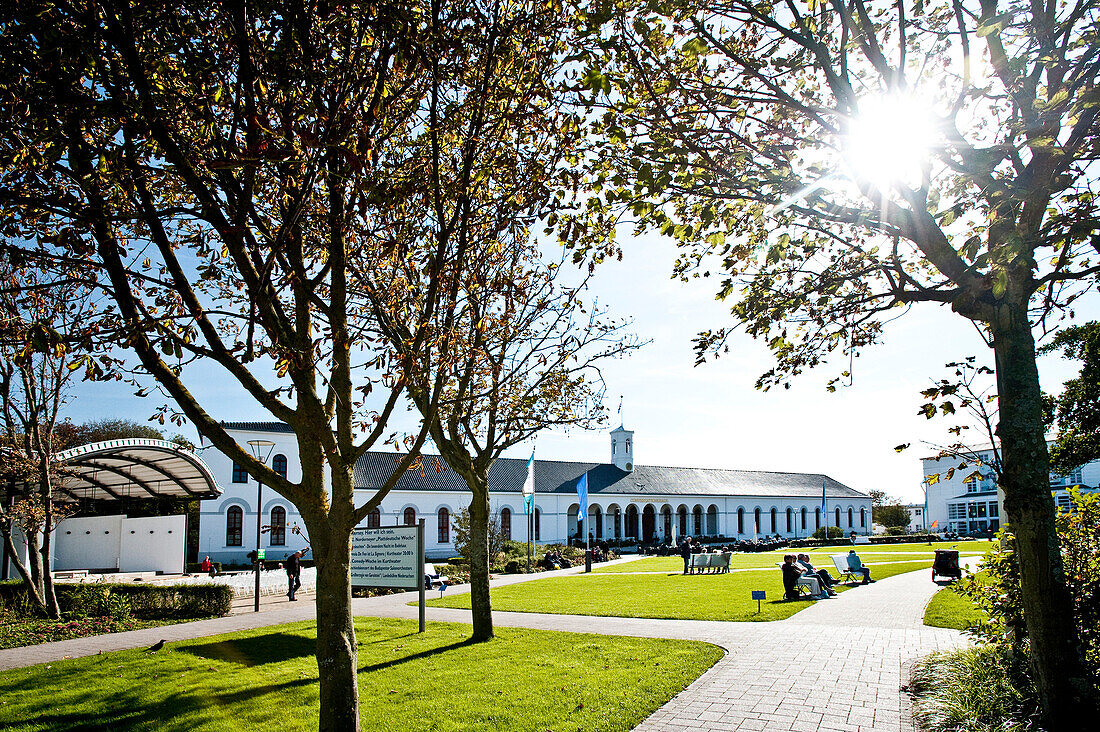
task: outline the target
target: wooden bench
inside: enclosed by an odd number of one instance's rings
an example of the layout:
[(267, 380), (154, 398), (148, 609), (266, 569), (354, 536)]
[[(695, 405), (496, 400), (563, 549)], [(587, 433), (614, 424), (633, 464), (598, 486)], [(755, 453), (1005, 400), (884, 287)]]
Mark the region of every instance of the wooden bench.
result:
[(692, 555), (690, 567), (692, 574), (697, 568), (701, 574), (704, 569), (713, 569), (715, 573), (721, 573), (728, 572), (729, 568), (731, 553), (726, 552), (722, 553), (702, 553)]

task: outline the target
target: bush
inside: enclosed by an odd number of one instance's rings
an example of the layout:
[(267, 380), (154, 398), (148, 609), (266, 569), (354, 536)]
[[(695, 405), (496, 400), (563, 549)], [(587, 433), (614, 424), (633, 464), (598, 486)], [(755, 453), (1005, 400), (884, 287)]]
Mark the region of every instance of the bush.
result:
[(811, 536), (815, 539), (833, 539), (842, 538), (844, 535), (844, 530), (837, 526), (819, 527)]
[(906, 527), (902, 526), (886, 526), (886, 534), (889, 536), (899, 536), (906, 535), (908, 532)]
[[(113, 592), (109, 585), (83, 583), (68, 586), (68, 591), (64, 593), (60, 591), (61, 586), (57, 586), (58, 602), (63, 612), (71, 618), (80, 619), (91, 617), (108, 617), (120, 620), (128, 619), (131, 614), (131, 605), (128, 599)], [(63, 593), (65, 597), (64, 603), (62, 599)]]

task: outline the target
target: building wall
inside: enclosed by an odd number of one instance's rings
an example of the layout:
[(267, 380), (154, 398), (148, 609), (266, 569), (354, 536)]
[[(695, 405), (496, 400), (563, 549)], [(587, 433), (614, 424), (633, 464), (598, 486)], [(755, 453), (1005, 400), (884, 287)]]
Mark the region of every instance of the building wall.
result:
[[(922, 459), (924, 482), (927, 492), (927, 510), (926, 525), (934, 532), (974, 533), (981, 531), (994, 531), (1004, 524), (1003, 501), (991, 476), (992, 470), (988, 465), (959, 467), (963, 461), (959, 458), (933, 458)], [(1079, 484), (1095, 489), (1100, 485), (1100, 460), (1087, 464), (1070, 476), (1051, 475), (1051, 488), (1058, 505), (1068, 506), (1067, 486)], [(993, 455), (991, 449), (975, 453), (985, 462), (992, 463)], [(984, 474), (986, 478), (967, 484), (976, 470)], [(966, 504), (966, 516), (960, 516), (960, 507)], [(976, 509), (984, 509), (984, 513), (969, 509), (969, 504), (975, 504)], [(938, 475), (938, 480), (928, 485), (932, 475)], [(950, 478), (947, 474), (951, 468), (956, 468)]]
[[(665, 506), (673, 513), (673, 534), (680, 537), (678, 513), (682, 506), (688, 513), (688, 535), (721, 535), (732, 538), (753, 539), (753, 512), (759, 508), (761, 517), (758, 537), (777, 534), (789, 538), (806, 537), (816, 529), (815, 512), (820, 506), (820, 498), (784, 498), (753, 496), (676, 495), (665, 496), (589, 493), (589, 530), (596, 539), (615, 539), (614, 510), (622, 511), (619, 538), (627, 538), (626, 512), (631, 505), (637, 510), (639, 535), (647, 506), (654, 512), (656, 533), (662, 542), (671, 539), (660, 516)], [(203, 501), (200, 514), (199, 558), (208, 555), (215, 561), (245, 564), (247, 553), (256, 547), (256, 482), (233, 483), (233, 462), (212, 448), (202, 454), (224, 492), (220, 499)], [(414, 508), (417, 519), (425, 518), (425, 556), (436, 560), (455, 556), (453, 518), (470, 503), (469, 493), (462, 491), (392, 491), (380, 504), (379, 526), (403, 525), (405, 509)], [(577, 517), (579, 506), (576, 494), (536, 494), (535, 502), (539, 517), (538, 543), (562, 543), (579, 535)], [(280, 505), (287, 513), (286, 545), (272, 545), (270, 533), (262, 534), (260, 544), (268, 560), (280, 560), (306, 543), (304, 537), (292, 535), (290, 528), (296, 524), (305, 532), (301, 517), (291, 503), (264, 487), (261, 525), (270, 525), (272, 508)], [(840, 526), (845, 533), (871, 534), (871, 503), (869, 497), (828, 501), (828, 519), (822, 517), (821, 524), (836, 525), (835, 508), (841, 508)], [(490, 494), (490, 509), (498, 519), (505, 508), (511, 513), (511, 537), (519, 542), (528, 540), (528, 525), (520, 492)], [(298, 454), (293, 433), (228, 431), (247, 449), (247, 440), (262, 436), (275, 442), (271, 455), (286, 455), (289, 480), (298, 480)], [(226, 543), (228, 510), (235, 505), (242, 510), (243, 526), (241, 546), (231, 546)], [(446, 542), (439, 541), (438, 515), (441, 508), (446, 508), (451, 521)], [(702, 513), (701, 532), (695, 532), (694, 512), (697, 506)], [(744, 509), (743, 531), (738, 532), (737, 509)], [(370, 497), (367, 491), (357, 491), (356, 502), (363, 503)], [(786, 508), (792, 509), (792, 527), (787, 530)], [(801, 528), (801, 509), (806, 508), (806, 529)], [(776, 510), (776, 528), (772, 529), (771, 510)], [(597, 513), (601, 515), (601, 530), (597, 535)]]

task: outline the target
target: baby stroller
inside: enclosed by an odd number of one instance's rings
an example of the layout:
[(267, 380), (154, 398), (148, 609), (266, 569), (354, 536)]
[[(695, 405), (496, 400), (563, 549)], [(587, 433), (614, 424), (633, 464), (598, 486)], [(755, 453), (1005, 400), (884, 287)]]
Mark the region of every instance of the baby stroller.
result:
[(956, 550), (935, 550), (935, 557), (932, 569), (932, 576), (934, 583), (938, 574), (941, 577), (949, 577), (955, 579), (960, 579), (962, 574), (959, 563), (959, 552)]

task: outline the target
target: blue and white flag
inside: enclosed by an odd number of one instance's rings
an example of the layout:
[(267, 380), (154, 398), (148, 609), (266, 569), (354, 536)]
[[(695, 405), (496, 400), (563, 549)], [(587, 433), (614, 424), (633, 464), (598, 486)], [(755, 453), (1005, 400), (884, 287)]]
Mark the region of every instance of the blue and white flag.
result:
[(823, 478), (821, 510), (824, 524), (827, 528), (829, 524), (827, 509), (826, 488), (826, 483)]
[(530, 458), (527, 463), (527, 472), (525, 481), (522, 488), (522, 494), (526, 497), (534, 494), (534, 450), (533, 450)]
[(579, 517), (582, 522), (587, 515), (587, 508), (588, 486), (587, 471), (577, 483), (577, 492), (579, 500)]

